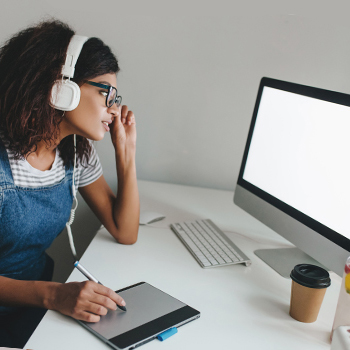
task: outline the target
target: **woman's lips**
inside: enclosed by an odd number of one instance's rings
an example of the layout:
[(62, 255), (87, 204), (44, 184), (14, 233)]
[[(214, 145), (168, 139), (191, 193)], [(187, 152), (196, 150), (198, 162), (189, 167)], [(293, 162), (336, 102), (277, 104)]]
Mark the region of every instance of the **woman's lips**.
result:
[(103, 126), (107, 132), (108, 131), (110, 130), (109, 126), (109, 122), (105, 121), (102, 121)]

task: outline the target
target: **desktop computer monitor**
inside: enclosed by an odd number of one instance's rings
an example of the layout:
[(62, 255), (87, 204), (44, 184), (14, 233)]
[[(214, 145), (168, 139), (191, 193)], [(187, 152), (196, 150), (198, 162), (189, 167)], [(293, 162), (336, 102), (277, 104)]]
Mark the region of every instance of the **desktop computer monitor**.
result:
[(297, 247), (287, 250), (260, 250), (255, 253), (286, 278), (297, 263), (311, 262), (307, 259), (315, 258), (314, 264), (321, 264), (341, 276), (345, 263), (350, 251), (350, 96), (345, 94), (262, 77), (260, 85), (234, 196), (234, 202), (240, 207), (295, 245)]

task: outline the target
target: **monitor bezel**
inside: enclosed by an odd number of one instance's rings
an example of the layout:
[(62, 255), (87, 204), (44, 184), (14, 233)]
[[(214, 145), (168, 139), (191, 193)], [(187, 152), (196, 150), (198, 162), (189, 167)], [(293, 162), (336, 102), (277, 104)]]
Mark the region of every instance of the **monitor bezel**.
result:
[(237, 183), (239, 185), (245, 189), (298, 221), (344, 249), (350, 252), (350, 240), (344, 236), (294, 208), (282, 201), (243, 179), (243, 176), (247, 160), (250, 146), (258, 113), (261, 99), (264, 87), (269, 87), (313, 98), (338, 104), (350, 107), (350, 95), (338, 92), (303, 85), (269, 78), (263, 77), (260, 83), (256, 101), (250, 126)]

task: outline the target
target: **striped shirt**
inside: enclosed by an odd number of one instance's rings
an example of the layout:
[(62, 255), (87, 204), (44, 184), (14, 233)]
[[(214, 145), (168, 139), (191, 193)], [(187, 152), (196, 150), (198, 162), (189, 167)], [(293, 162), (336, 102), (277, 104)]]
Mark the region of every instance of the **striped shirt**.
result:
[[(30, 165), (27, 160), (23, 159), (17, 160), (14, 159), (14, 152), (8, 149), (8, 143), (2, 138), (0, 133), (0, 137), (6, 148), (14, 182), (15, 185), (20, 187), (31, 188), (44, 187), (58, 184), (65, 176), (65, 167), (63, 163), (63, 159), (59, 156), (59, 152), (57, 148), (54, 162), (49, 170), (42, 171), (35, 168)], [(88, 162), (85, 160), (82, 164), (78, 158), (75, 173), (75, 187), (77, 191), (79, 187), (87, 186), (97, 180), (102, 174), (102, 167), (97, 153), (91, 141), (89, 141), (91, 146), (91, 154)]]

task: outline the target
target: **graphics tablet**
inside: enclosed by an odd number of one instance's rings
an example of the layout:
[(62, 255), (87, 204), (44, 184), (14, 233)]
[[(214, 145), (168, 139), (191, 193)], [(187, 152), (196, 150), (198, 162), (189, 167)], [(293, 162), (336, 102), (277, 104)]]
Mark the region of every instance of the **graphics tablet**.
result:
[(115, 311), (111, 310), (96, 323), (78, 322), (114, 349), (132, 349), (148, 342), (154, 339), (160, 334), (172, 327), (178, 327), (200, 317), (200, 312), (183, 303), (149, 284), (144, 281), (139, 283), (116, 291), (126, 302), (127, 311), (125, 312), (117, 308)]

